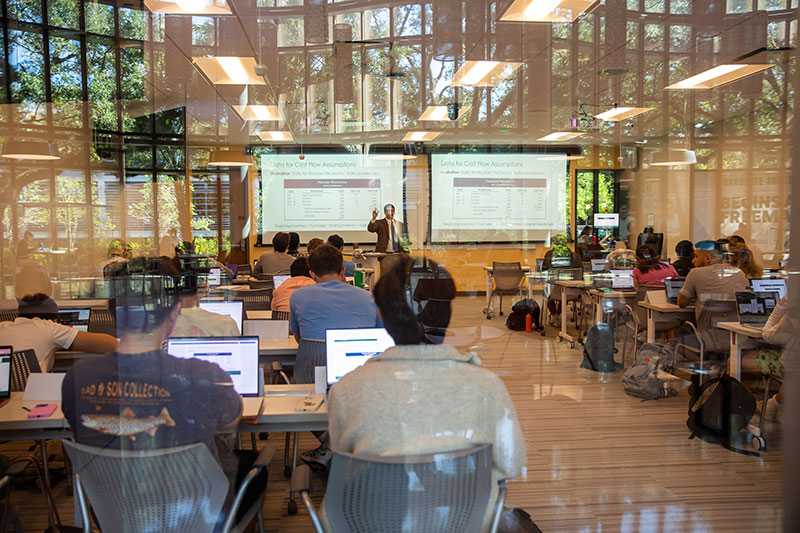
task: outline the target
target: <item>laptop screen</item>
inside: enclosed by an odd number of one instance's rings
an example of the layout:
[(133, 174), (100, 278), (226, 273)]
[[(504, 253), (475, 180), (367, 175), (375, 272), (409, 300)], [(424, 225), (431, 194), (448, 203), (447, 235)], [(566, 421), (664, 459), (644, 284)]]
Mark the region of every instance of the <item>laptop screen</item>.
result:
[(556, 268), (568, 268), (572, 267), (572, 257), (566, 256), (561, 257), (551, 257), (551, 267)]
[(283, 283), (288, 280), (291, 276), (289, 275), (274, 275), (273, 278), (274, 289), (276, 289)]
[(80, 331), (87, 332), (89, 327), (89, 323), (91, 312), (90, 308), (84, 309), (59, 309), (58, 323), (71, 327)]
[(759, 327), (765, 325), (770, 314), (777, 304), (778, 296), (778, 292), (736, 292), (737, 310), (739, 317), (739, 322), (744, 325), (757, 326)]
[(781, 278), (777, 279), (755, 279), (751, 280), (751, 287), (754, 292), (777, 292), (780, 300), (786, 295), (786, 280)]
[(613, 290), (632, 290), (634, 287), (633, 270), (613, 269), (611, 271), (611, 286)]
[(12, 346), (0, 346), (0, 399), (4, 399), (10, 397), (11, 360), (12, 360)]
[(592, 272), (603, 272), (605, 268), (606, 260), (607, 259), (592, 259), (591, 262), (591, 268)]
[(326, 331), (326, 362), (327, 382), (329, 387), (346, 374), (362, 365), (369, 359), (381, 353), (394, 345), (394, 341), (384, 328), (363, 328), (361, 329), (344, 329), (334, 330), (330, 329)]
[(208, 286), (219, 286), (221, 282), (221, 268), (210, 268), (208, 275)]
[(682, 279), (670, 278), (666, 278), (664, 281), (667, 300), (670, 303), (677, 303), (678, 295), (684, 284), (686, 280)]
[(199, 307), (209, 312), (223, 315), (231, 317), (236, 323), (239, 333), (242, 334), (243, 305), (243, 301), (227, 301), (223, 302), (201, 301)]
[(258, 383), (259, 369), (258, 365), (259, 349), (259, 337), (204, 337), (202, 338), (169, 338), (167, 344), (167, 352), (174, 357), (183, 358), (195, 358), (217, 364), (224, 371), (230, 375), (235, 390), (241, 395), (255, 395), (259, 393)]

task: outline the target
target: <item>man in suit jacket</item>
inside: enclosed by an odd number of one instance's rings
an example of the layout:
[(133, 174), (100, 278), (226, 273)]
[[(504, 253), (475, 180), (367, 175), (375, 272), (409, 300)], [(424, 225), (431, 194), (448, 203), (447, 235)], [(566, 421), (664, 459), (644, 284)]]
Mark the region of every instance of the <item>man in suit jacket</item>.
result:
[(378, 214), (377, 210), (373, 211), (371, 220), (367, 227), (368, 231), (377, 234), (377, 239), (375, 252), (398, 252), (402, 250), (400, 241), (404, 234), (404, 226), (402, 222), (397, 221), (394, 217), (395, 209), (392, 204), (387, 204), (384, 208), (385, 218), (380, 220), (376, 220)]

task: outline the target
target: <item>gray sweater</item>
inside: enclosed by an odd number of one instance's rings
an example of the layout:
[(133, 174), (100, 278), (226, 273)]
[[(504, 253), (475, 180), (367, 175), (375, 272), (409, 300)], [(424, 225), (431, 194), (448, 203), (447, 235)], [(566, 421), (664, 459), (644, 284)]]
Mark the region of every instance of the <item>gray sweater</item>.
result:
[(492, 509), (497, 493), (497, 480), (512, 478), (521, 474), (525, 461), (525, 444), (514, 406), (502, 380), (489, 370), (482, 368), (476, 354), (463, 355), (450, 345), (407, 345), (394, 347), (371, 359), (363, 366), (344, 376), (329, 392), (329, 431), (332, 450), (352, 453), (385, 455), (421, 454), (456, 450), (482, 443), (492, 443), (494, 459), (492, 497), (484, 515), (484, 530), (488, 527)]

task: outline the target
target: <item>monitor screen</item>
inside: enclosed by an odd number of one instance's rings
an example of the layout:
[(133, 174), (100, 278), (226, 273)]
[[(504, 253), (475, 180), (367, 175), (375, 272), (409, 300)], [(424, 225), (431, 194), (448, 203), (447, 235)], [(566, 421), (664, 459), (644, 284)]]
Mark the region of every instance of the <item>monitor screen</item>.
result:
[(259, 373), (258, 359), (259, 355), (259, 337), (204, 337), (202, 338), (169, 338), (167, 345), (167, 352), (174, 357), (183, 358), (195, 358), (217, 364), (224, 371), (230, 375), (235, 390), (241, 395), (255, 395), (259, 393), (258, 381)]
[(338, 330), (330, 329), (326, 331), (326, 369), (328, 386), (338, 381), (341, 377), (362, 365), (369, 359), (381, 353), (394, 345), (393, 339), (384, 328), (363, 328), (361, 329), (342, 329)]
[(273, 278), (274, 289), (276, 289), (283, 283), (288, 280), (291, 276), (289, 275), (274, 275)]
[(208, 275), (208, 286), (219, 286), (221, 282), (221, 268), (210, 268)]
[(0, 346), (0, 399), (4, 399), (10, 397), (10, 384), (11, 370), (12, 350), (12, 346)]
[(787, 290), (786, 287), (786, 280), (781, 278), (776, 279), (755, 279), (751, 280), (751, 285), (753, 292), (777, 292), (781, 300), (785, 295)]
[(595, 213), (594, 216), (594, 227), (599, 228), (617, 228), (619, 225), (619, 213)]
[(611, 271), (612, 290), (630, 290), (634, 288), (633, 270), (612, 269)]
[(208, 301), (200, 301), (199, 307), (209, 312), (223, 315), (231, 317), (236, 323), (240, 335), (242, 331), (243, 309), (243, 301), (226, 301), (222, 302)]
[(84, 332), (88, 331), (91, 312), (90, 308), (84, 309), (59, 309), (58, 323), (65, 325)]
[(591, 262), (591, 268), (592, 272), (603, 272), (605, 268), (606, 260), (607, 259), (592, 259)]

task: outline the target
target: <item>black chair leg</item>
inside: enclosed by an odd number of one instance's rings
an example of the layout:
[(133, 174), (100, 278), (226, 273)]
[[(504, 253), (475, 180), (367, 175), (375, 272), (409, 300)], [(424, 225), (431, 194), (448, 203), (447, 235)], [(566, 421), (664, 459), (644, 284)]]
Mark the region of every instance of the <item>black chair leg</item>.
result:
[(503, 316), (502, 301), (502, 299), (503, 295), (501, 291), (499, 294), (499, 316)]

